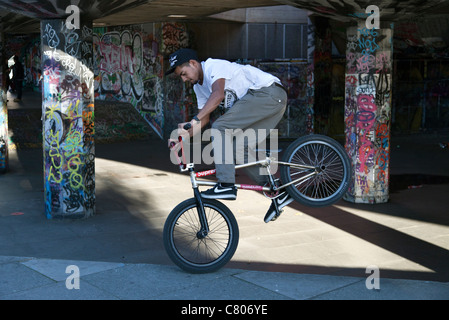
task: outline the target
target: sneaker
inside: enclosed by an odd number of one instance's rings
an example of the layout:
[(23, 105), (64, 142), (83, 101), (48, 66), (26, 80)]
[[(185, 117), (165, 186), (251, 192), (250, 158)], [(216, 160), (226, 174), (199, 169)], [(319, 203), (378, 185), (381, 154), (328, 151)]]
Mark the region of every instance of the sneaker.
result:
[(265, 223), (276, 220), (280, 215), (282, 212), (282, 208), (291, 203), (293, 200), (287, 192), (283, 192), (280, 196), (272, 200), (272, 203), (266, 214), (264, 219)]
[(209, 199), (217, 199), (230, 200), (234, 200), (236, 199), (237, 189), (234, 185), (227, 187), (229, 186), (222, 186), (221, 183), (217, 183), (214, 187), (203, 192), (201, 192), (201, 196), (204, 198)]

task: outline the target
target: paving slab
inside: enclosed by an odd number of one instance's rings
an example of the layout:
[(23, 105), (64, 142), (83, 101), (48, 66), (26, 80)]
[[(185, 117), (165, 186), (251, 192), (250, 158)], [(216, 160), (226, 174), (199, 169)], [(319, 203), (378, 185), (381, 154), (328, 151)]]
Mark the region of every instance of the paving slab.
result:
[(95, 261), (84, 261), (66, 260), (44, 259), (32, 259), (21, 263), (31, 269), (36, 271), (45, 276), (56, 281), (65, 281), (69, 275), (73, 273), (73, 272), (70, 266), (77, 266), (81, 278), (87, 275), (104, 271), (121, 267), (125, 265), (122, 263), (103, 262)]
[(364, 281), (359, 278), (351, 277), (342, 277), (321, 275), (301, 274), (295, 274), (272, 272), (257, 272), (251, 271), (236, 275), (237, 278), (244, 280), (296, 300), (303, 300), (310, 299), (316, 296), (358, 283), (363, 282), (364, 286)]
[(24, 265), (17, 261), (13, 262), (0, 264), (0, 297), (10, 294), (27, 290), (40, 287), (44, 285), (54, 284), (55, 281), (39, 273), (33, 271)]
[(311, 299), (324, 300), (407, 300), (449, 300), (449, 283), (426, 281), (406, 280), (381, 278), (379, 282), (379, 289), (375, 289), (367, 290), (364, 281), (355, 283), (329, 292), (323, 293)]
[(118, 298), (93, 286), (88, 283), (83, 282), (80, 286), (79, 290), (75, 289), (68, 290), (64, 282), (58, 282), (56, 283), (50, 284), (33, 288), (28, 290), (24, 290), (10, 294), (4, 295), (0, 295), (0, 300), (119, 300)]

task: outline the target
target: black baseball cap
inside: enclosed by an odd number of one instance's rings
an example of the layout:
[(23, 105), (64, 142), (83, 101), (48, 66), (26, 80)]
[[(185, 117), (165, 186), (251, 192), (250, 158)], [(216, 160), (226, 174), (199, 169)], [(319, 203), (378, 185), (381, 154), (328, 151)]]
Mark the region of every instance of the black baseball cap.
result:
[(177, 66), (181, 65), (191, 60), (194, 60), (199, 61), (197, 55), (196, 51), (187, 48), (183, 48), (178, 50), (171, 54), (170, 53), (169, 60), (170, 66), (168, 70), (165, 74), (166, 75), (173, 73)]

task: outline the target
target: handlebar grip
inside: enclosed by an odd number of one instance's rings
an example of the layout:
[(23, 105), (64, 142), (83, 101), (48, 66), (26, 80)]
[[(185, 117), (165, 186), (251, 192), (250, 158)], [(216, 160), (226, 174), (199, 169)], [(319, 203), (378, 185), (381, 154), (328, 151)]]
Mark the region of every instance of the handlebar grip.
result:
[(183, 128), (183, 129), (188, 130), (192, 127), (191, 123), (190, 122), (186, 124), (185, 124)]

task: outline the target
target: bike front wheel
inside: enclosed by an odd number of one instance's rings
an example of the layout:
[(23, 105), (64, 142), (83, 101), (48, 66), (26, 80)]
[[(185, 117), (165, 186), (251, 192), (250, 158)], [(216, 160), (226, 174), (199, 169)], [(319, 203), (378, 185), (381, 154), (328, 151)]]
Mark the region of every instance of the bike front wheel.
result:
[(314, 134), (305, 136), (297, 139), (288, 147), (283, 156), (283, 161), (291, 165), (282, 165), (280, 169), (281, 175), (281, 180), (283, 184), (295, 182), (285, 188), (293, 199), (302, 204), (313, 207), (317, 207), (328, 206), (340, 200), (347, 191), (350, 183), (351, 175), (351, 164), (348, 156), (344, 148), (335, 140), (326, 136), (318, 135)]
[(172, 261), (182, 269), (191, 273), (206, 273), (215, 271), (227, 264), (234, 254), (238, 245), (239, 237), (239, 233), (237, 221), (231, 211), (225, 205), (218, 201), (209, 199), (203, 199), (204, 210), (209, 228), (207, 234), (203, 233), (196, 205), (196, 200), (192, 198), (181, 203), (171, 211), (165, 223), (163, 234), (163, 240), (166, 251)]

